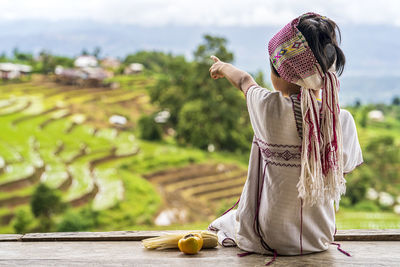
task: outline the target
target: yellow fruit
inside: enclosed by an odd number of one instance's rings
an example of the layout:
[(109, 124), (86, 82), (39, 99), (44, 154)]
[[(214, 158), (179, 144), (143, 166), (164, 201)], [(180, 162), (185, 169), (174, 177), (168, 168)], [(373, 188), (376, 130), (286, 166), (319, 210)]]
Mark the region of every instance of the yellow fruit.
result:
[(203, 240), (201, 235), (196, 233), (190, 233), (179, 240), (178, 245), (180, 251), (186, 254), (195, 254), (202, 248), (203, 244)]
[(159, 249), (178, 248), (178, 243), (180, 239), (189, 234), (200, 234), (202, 238), (203, 242), (202, 249), (213, 248), (218, 245), (218, 239), (216, 234), (206, 230), (195, 230), (187, 233), (186, 234), (182, 233), (170, 234), (166, 234), (161, 236), (149, 238), (142, 240), (144, 247), (148, 249)]

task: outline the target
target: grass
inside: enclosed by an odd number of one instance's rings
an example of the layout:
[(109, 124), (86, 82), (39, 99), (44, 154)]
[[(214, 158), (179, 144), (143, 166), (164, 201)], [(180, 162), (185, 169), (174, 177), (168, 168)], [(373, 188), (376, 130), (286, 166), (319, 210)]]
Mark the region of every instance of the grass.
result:
[[(389, 212), (370, 212), (356, 211), (354, 210), (341, 208), (341, 209), (336, 215), (336, 223), (337, 229), (341, 230), (352, 229), (400, 229), (400, 216)], [(128, 228), (125, 230), (195, 230), (205, 230), (211, 222), (204, 221), (206, 222), (201, 222), (191, 223), (183, 225), (175, 224), (167, 226), (157, 226), (135, 225)]]
[(174, 230), (207, 230), (208, 226), (211, 222), (198, 222), (194, 223), (189, 223), (184, 225), (176, 224), (172, 224), (168, 226), (157, 226), (139, 225), (135, 225), (127, 228), (124, 230), (134, 230), (149, 231), (153, 231)]
[(372, 212), (358, 211), (350, 209), (345, 209), (342, 207), (336, 215), (336, 223), (338, 229), (400, 229), (400, 215), (397, 215), (391, 212)]

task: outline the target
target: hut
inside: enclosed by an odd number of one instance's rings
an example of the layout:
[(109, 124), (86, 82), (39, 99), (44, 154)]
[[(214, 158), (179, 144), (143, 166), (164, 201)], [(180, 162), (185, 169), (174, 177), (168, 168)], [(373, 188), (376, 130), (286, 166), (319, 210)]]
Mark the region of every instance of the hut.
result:
[(126, 68), (125, 66), (124, 73), (125, 74), (127, 75), (140, 73), (142, 72), (144, 68), (143, 64), (139, 63), (133, 63), (129, 64)]
[(28, 65), (11, 63), (10, 62), (6, 62), (4, 63), (0, 63), (0, 76), (3, 80), (16, 79), (29, 74), (32, 70), (32, 67)]

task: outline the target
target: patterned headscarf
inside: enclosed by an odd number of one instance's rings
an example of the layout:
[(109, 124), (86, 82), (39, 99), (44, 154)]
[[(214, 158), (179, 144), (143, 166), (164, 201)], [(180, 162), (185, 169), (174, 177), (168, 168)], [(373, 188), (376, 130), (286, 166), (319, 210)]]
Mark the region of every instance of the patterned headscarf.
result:
[[(346, 192), (345, 181), (343, 174), (343, 160), (341, 127), (339, 117), (340, 110), (338, 100), (339, 82), (335, 70), (336, 60), (328, 71), (324, 73), (305, 38), (297, 27), (301, 19), (318, 17), (323, 19), (327, 18), (315, 13), (306, 13), (293, 20), (284, 27), (269, 41), (268, 48), (270, 60), (282, 79), (301, 86), (301, 100), (303, 136), (302, 140), (301, 175), (297, 186), (299, 193), (299, 197), (303, 199), (303, 204), (315, 205), (334, 200), (337, 211), (339, 207), (340, 196)], [(320, 109), (317, 100), (312, 90), (319, 90), (322, 89), (322, 104)]]

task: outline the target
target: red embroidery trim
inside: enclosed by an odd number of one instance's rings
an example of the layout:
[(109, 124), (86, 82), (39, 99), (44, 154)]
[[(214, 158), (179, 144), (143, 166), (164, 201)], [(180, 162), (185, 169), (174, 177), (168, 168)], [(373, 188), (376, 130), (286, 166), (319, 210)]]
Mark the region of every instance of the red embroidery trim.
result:
[[(235, 247), (236, 246), (236, 242), (231, 238), (228, 237), (226, 238), (222, 241), (222, 246), (227, 247)], [(226, 245), (224, 244), (226, 240), (230, 240), (235, 244), (233, 245)]]
[[(268, 163), (276, 166), (287, 167), (299, 167), (302, 165), (299, 163), (294, 163), (293, 160), (297, 161), (301, 159), (301, 146), (290, 145), (272, 144), (268, 144), (255, 137), (255, 140), (259, 140), (252, 142), (257, 145), (262, 153), (264, 161)], [(282, 151), (277, 150), (273, 150), (272, 147), (277, 148), (287, 148)], [(264, 144), (265, 148), (261, 147), (259, 143)], [(296, 148), (297, 149), (291, 152), (288, 148), (292, 149)], [(286, 162), (278, 162), (278, 160), (283, 160)]]
[(276, 144), (271, 144), (264, 141), (256, 136), (254, 136), (254, 137), (256, 141), (268, 146), (275, 147), (282, 147), (297, 148), (301, 148), (301, 145), (292, 145)]
[(230, 208), (224, 212), (221, 216), (224, 215), (234, 208), (239, 202), (240, 200), (240, 196), (239, 198), (235, 204)]
[(208, 230), (213, 231), (218, 231), (220, 230), (211, 225), (209, 225), (208, 228)]
[[(301, 159), (301, 154), (298, 152), (293, 153), (288, 150), (282, 151), (283, 152), (275, 151), (274, 151), (268, 148), (260, 148), (265, 156), (268, 158), (283, 159), (287, 161), (294, 159)], [(255, 143), (257, 144), (256, 141)]]

